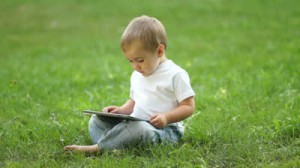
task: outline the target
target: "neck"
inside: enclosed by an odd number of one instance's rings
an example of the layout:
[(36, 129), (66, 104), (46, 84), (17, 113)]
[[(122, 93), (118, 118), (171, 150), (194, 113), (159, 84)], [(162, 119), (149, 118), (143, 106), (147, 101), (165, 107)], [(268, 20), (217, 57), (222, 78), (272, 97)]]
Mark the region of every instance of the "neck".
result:
[(168, 60), (166, 56), (165, 57), (165, 53), (160, 59), (159, 65), (160, 64)]

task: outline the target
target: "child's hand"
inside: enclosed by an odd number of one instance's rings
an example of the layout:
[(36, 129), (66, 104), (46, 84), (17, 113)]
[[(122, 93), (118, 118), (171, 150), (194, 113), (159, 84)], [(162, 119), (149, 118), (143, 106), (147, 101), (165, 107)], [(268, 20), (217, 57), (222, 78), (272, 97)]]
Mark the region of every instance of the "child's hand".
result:
[(121, 109), (120, 111), (120, 107), (116, 106), (109, 106), (104, 108), (103, 109), (102, 111), (104, 112), (113, 113), (120, 113)]
[(168, 122), (167, 119), (166, 115), (162, 113), (158, 113), (153, 115), (150, 117), (150, 122), (154, 127), (158, 128), (162, 128), (166, 126)]

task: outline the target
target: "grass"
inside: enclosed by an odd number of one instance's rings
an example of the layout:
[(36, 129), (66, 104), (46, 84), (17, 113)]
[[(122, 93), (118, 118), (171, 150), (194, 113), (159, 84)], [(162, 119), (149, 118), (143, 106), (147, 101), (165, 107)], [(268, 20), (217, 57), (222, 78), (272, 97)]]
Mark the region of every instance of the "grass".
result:
[[(5, 0), (0, 3), (0, 88), (0, 167), (157, 167), (300, 167), (300, 67), (299, 0), (272, 0), (230, 1), (222, 0), (184, 1), (135, 1), (56, 1), (11, 1)], [(193, 88), (197, 94), (196, 99), (197, 108), (193, 116), (185, 121), (186, 127), (185, 137), (177, 146), (160, 145), (143, 148), (137, 147), (122, 151), (106, 152), (102, 155), (89, 155), (77, 153), (63, 153), (63, 146), (67, 144), (91, 144), (87, 129), (88, 117), (82, 115), (82, 109), (100, 109), (105, 106), (113, 104), (120, 105), (129, 97), (129, 78), (132, 70), (119, 48), (119, 40), (123, 30), (131, 18), (143, 14), (155, 16), (163, 22), (168, 32), (168, 43), (167, 56), (189, 72)]]

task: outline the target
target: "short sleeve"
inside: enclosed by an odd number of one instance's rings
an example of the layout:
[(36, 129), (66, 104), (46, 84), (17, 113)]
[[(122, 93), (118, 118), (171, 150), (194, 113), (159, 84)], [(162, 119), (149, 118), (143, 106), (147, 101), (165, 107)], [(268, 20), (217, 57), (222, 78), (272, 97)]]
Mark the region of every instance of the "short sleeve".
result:
[(185, 71), (184, 71), (175, 75), (173, 79), (173, 85), (176, 98), (179, 103), (186, 99), (187, 98), (194, 96), (195, 96), (195, 92), (193, 90), (191, 86), (189, 77), (187, 72)]

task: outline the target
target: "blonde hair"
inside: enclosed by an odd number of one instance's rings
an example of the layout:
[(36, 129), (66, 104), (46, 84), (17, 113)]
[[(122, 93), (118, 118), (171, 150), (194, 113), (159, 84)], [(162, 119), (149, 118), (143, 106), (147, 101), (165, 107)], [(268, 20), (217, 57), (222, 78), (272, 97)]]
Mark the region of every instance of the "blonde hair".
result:
[(147, 50), (154, 51), (155, 51), (158, 46), (158, 45), (163, 44), (167, 49), (167, 37), (165, 29), (162, 23), (157, 19), (153, 17), (149, 17), (144, 15), (143, 16), (137, 17), (132, 20), (131, 21), (125, 29), (121, 38), (121, 48), (122, 48), (124, 52), (132, 43), (136, 41), (140, 41), (143, 45), (143, 48)]

